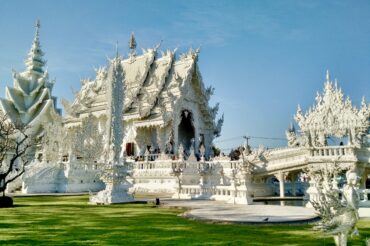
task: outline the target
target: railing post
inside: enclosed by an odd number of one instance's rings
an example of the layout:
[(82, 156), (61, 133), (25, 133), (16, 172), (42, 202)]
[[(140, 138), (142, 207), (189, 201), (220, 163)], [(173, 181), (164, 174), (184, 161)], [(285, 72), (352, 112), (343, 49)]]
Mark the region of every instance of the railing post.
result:
[(368, 200), (368, 191), (369, 190), (365, 189), (363, 191), (364, 198), (364, 202), (367, 202)]

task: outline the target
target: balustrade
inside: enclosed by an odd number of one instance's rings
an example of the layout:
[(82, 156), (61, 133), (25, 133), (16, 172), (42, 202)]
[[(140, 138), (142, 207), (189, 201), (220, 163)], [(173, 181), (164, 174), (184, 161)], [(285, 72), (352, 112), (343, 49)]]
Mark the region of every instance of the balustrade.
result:
[(318, 157), (337, 156), (350, 156), (354, 155), (354, 148), (351, 146), (327, 146), (325, 147), (317, 147), (310, 150), (310, 152), (311, 156)]
[(359, 189), (358, 192), (360, 196), (360, 206), (361, 204), (362, 203), (366, 203), (370, 202), (369, 199), (370, 189)]

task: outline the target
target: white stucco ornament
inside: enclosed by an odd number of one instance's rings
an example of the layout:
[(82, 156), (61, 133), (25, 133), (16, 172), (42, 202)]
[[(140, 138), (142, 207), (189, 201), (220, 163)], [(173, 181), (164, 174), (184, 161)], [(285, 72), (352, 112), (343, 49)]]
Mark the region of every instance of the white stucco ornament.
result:
[(338, 246), (346, 246), (349, 234), (358, 234), (356, 224), (359, 219), (358, 209), (359, 201), (359, 195), (356, 190), (358, 184), (359, 178), (355, 172), (350, 170), (346, 172), (347, 183), (343, 188), (343, 201), (339, 197), (339, 191), (336, 187), (335, 182), (335, 178), (341, 170), (339, 166), (334, 165), (330, 165), (325, 168), (312, 168), (311, 166), (310, 173), (311, 177), (315, 180), (318, 193), (317, 199), (311, 202), (313, 206), (322, 219), (315, 228), (320, 230), (334, 237), (335, 244)]
[(45, 121), (52, 121), (53, 116), (60, 112), (55, 108), (56, 98), (52, 96), (52, 89), (55, 81), (49, 81), (49, 77), (48, 72), (44, 70), (46, 63), (43, 57), (44, 53), (41, 49), (39, 34), (40, 23), (37, 19), (35, 36), (32, 45), (25, 63), (27, 68), (24, 72), (20, 73), (13, 71), (14, 87), (5, 87), (5, 98), (0, 99), (0, 110), (7, 115), (11, 122), (24, 124), (29, 126), (28, 132), (32, 134), (40, 134), (42, 129), (42, 123)]
[(101, 177), (106, 186), (105, 189), (90, 197), (90, 203), (95, 204), (103, 204), (124, 203), (133, 201), (133, 197), (128, 193), (130, 185), (126, 178), (128, 171), (128, 167), (125, 159), (121, 157), (123, 134), (123, 120), (122, 122), (124, 105), (123, 99), (124, 91), (124, 81), (123, 83), (124, 73), (121, 63), (121, 59), (117, 54), (116, 58), (112, 60), (108, 71), (107, 100), (108, 101), (107, 108), (106, 140), (104, 151), (104, 162)]
[[(316, 104), (304, 114), (299, 106), (296, 113), (295, 118), (304, 137), (308, 140), (307, 143), (310, 146), (318, 147), (327, 145), (327, 136), (334, 136), (338, 138), (342, 138), (348, 136), (349, 143), (357, 147), (361, 145), (369, 127), (370, 106), (366, 104), (363, 98), (360, 110), (353, 106), (351, 101), (348, 97), (344, 98), (342, 91), (338, 86), (336, 80), (335, 83), (330, 79), (329, 72), (327, 72), (325, 85), (323, 94), (317, 94), (316, 99)], [(288, 135), (288, 140), (292, 146), (294, 143), (294, 134)]]

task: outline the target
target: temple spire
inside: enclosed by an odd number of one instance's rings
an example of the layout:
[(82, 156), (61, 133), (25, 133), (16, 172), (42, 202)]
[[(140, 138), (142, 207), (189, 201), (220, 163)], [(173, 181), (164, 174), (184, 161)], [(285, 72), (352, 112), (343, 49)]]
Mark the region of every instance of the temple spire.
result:
[(32, 45), (25, 63), (27, 68), (27, 72), (38, 75), (42, 75), (44, 73), (43, 68), (45, 66), (46, 62), (43, 58), (44, 54), (42, 50), (41, 51), (41, 47), (39, 39), (39, 35), (40, 23), (39, 19), (37, 19), (35, 27), (36, 27), (34, 40), (33, 41)]

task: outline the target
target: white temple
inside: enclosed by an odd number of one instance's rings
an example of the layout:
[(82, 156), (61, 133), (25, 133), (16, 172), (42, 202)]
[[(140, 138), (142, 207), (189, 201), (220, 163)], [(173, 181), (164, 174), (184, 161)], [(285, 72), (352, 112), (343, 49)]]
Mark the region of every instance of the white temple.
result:
[[(220, 134), (223, 118), (216, 120), (218, 105), (210, 108), (209, 101), (214, 89), (204, 86), (197, 63), (200, 50), (191, 50), (177, 59), (174, 51), (159, 52), (159, 46), (145, 50), (140, 55), (136, 51), (136, 41), (132, 34), (129, 42), (130, 52), (125, 59), (117, 56), (104, 67), (97, 69), (95, 80), (82, 80), (82, 86), (72, 103), (62, 102), (66, 112), (65, 117), (57, 117), (49, 82), (46, 73), (41, 69), (44, 64), (39, 46), (37, 26), (36, 37), (27, 64), (27, 72), (15, 76), (14, 89), (7, 88), (6, 99), (1, 100), (1, 108), (14, 119), (21, 119), (38, 132), (43, 128), (44, 146), (36, 153), (36, 157), (23, 177), (22, 192), (27, 193), (50, 192), (75, 192), (100, 191), (93, 203), (113, 203), (104, 199), (118, 187), (126, 193), (130, 187), (130, 192), (168, 193), (175, 198), (190, 199), (211, 199), (242, 204), (251, 204), (257, 197), (279, 195), (282, 199), (287, 194), (293, 196), (304, 193), (307, 199), (312, 201), (318, 197), (314, 182), (307, 174), (307, 167), (325, 168), (331, 165), (339, 166), (344, 172), (350, 170), (361, 177), (359, 189), (361, 206), (370, 206), (369, 198), (370, 188), (366, 186), (370, 172), (370, 107), (363, 98), (361, 108), (356, 108), (349, 98), (345, 98), (337, 82), (333, 82), (327, 72), (323, 93), (316, 95), (316, 104), (304, 114), (299, 106), (295, 118), (298, 130), (292, 125), (286, 132), (288, 145), (282, 148), (250, 150), (249, 146), (245, 146), (239, 159), (233, 161), (227, 156), (214, 156), (212, 152), (212, 140)], [(123, 89), (111, 90), (118, 80)], [(121, 171), (109, 164), (124, 164)], [(129, 196), (121, 198), (128, 200)]]
[[(212, 140), (219, 135), (223, 121), (223, 117), (216, 122), (218, 106), (210, 107), (208, 102), (213, 92), (213, 87), (205, 88), (202, 79), (197, 63), (199, 50), (192, 50), (176, 59), (175, 51), (158, 52), (158, 46), (144, 50), (141, 55), (136, 53), (136, 41), (132, 34), (129, 44), (131, 51), (127, 58), (121, 61), (123, 69), (125, 89), (124, 102), (124, 142), (126, 156), (143, 156), (146, 150), (157, 153), (177, 154), (178, 147), (181, 143), (188, 153), (193, 140), (197, 152), (200, 145), (205, 145), (207, 157), (211, 155)], [(76, 95), (74, 102), (70, 105), (66, 100), (62, 101), (68, 115), (64, 122), (67, 128), (78, 125), (85, 116), (91, 114), (98, 118), (99, 124), (105, 124), (106, 118), (106, 101), (107, 68), (103, 67), (96, 71), (96, 78), (92, 80), (83, 80), (81, 89)]]

